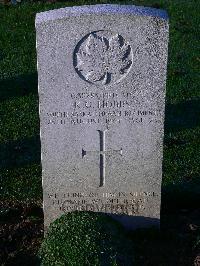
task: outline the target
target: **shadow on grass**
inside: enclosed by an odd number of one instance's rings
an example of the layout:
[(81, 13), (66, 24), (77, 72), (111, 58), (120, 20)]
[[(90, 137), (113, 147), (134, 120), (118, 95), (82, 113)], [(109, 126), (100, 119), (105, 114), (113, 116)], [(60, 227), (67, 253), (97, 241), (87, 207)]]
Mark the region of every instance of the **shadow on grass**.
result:
[(28, 251), (25, 252), (21, 251), (22, 252), (18, 252), (17, 255), (13, 258), (9, 259), (8, 265), (13, 266), (11, 265), (19, 266), (23, 265), (24, 266), (40, 266), (41, 264), (41, 263), (38, 257), (34, 255), (30, 255)]
[(26, 75), (22, 75), (8, 79), (2, 80), (0, 80), (0, 88), (2, 88), (0, 91), (0, 101), (4, 101), (9, 99), (15, 97), (25, 96), (31, 94), (37, 94), (37, 87), (38, 81), (37, 72)]
[(28, 165), (36, 163), (40, 164), (41, 156), (40, 157), (41, 152), (40, 141), (40, 136), (38, 135), (31, 138), (23, 139), (19, 141), (15, 141), (0, 145), (0, 168), (7, 169), (9, 169), (21, 167), (25, 165)]
[(183, 209), (190, 210), (192, 210), (199, 209), (200, 195), (200, 182), (199, 177), (195, 177), (197, 178), (191, 181), (193, 182), (182, 181), (181, 183), (175, 184), (171, 184), (163, 186), (161, 196), (162, 194), (162, 210), (167, 213)]
[(190, 100), (177, 104), (170, 104), (166, 105), (165, 116), (165, 131), (166, 133), (175, 131), (179, 131), (185, 129), (189, 129), (194, 128), (198, 126), (200, 126), (200, 100)]

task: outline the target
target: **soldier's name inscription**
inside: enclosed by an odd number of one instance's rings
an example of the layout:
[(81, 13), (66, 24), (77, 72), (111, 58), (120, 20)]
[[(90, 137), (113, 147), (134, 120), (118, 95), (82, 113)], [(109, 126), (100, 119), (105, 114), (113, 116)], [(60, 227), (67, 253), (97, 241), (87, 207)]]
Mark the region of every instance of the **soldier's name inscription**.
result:
[(64, 125), (68, 123), (72, 125), (89, 124), (97, 124), (103, 122), (107, 124), (121, 123), (122, 119), (126, 119), (130, 123), (144, 123), (159, 122), (159, 118), (162, 114), (162, 110), (156, 109), (147, 109), (139, 107), (138, 97), (135, 97), (135, 92), (130, 92), (122, 91), (121, 93), (113, 92), (87, 92), (74, 93), (70, 93), (69, 98), (71, 102), (68, 110), (52, 110), (46, 113), (46, 124), (57, 125)]

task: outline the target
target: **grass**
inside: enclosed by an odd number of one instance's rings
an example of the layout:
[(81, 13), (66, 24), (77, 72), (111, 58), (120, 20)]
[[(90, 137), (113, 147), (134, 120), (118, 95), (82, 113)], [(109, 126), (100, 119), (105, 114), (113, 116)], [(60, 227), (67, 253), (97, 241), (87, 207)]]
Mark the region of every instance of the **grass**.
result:
[[(8, 200), (34, 201), (34, 199), (42, 200), (40, 153), (38, 105), (37, 82), (35, 36), (34, 21), (36, 12), (74, 5), (104, 3), (116, 3), (116, 1), (68, 1), (64, 3), (36, 3), (25, 1), (21, 5), (13, 6), (0, 6), (0, 113), (1, 117), (0, 124), (0, 157), (1, 199)], [(200, 189), (200, 166), (199, 162), (200, 154), (200, 104), (199, 73), (200, 54), (198, 48), (198, 42), (200, 18), (198, 14), (200, 7), (200, 1), (196, 0), (136, 0), (125, 3), (163, 8), (168, 11), (170, 18), (170, 35), (168, 69), (166, 108), (165, 138), (164, 145), (163, 184), (163, 202), (167, 204), (179, 195), (181, 204), (186, 204), (186, 198), (191, 200), (192, 204), (197, 201)], [(186, 194), (193, 195), (187, 198)]]

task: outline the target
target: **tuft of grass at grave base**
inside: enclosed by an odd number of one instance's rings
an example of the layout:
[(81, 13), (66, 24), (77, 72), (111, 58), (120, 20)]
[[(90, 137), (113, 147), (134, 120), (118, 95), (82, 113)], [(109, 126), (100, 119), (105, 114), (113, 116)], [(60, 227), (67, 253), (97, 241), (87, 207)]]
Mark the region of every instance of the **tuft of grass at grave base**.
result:
[[(19, 6), (6, 6), (0, 5), (0, 118), (0, 191), (2, 200), (10, 200), (33, 201), (37, 199), (42, 199), (40, 153), (39, 124), (37, 86), (36, 55), (34, 19), (37, 12), (68, 6), (88, 4), (109, 3), (132, 4), (167, 9), (170, 19), (170, 33), (167, 87), (166, 112), (164, 156), (163, 175), (163, 202), (173, 201), (171, 195), (178, 195), (182, 198), (191, 199), (193, 205), (200, 192), (200, 166), (199, 162), (200, 154), (200, 104), (199, 75), (200, 53), (198, 47), (198, 42), (200, 19), (199, 13), (200, 1), (192, 0), (188, 1), (172, 0), (143, 0), (121, 1), (105, 1), (101, 0), (89, 1), (84, 0), (80, 1), (72, 1), (51, 3), (23, 1)], [(189, 193), (192, 197), (184, 197)]]
[(40, 249), (39, 254), (41, 261), (41, 265), (45, 266), (62, 265), (89, 265), (93, 266), (104, 265), (112, 266), (123, 265), (133, 265), (134, 259), (133, 252), (130, 241), (125, 236), (124, 228), (117, 222), (112, 219), (112, 218), (101, 213), (87, 212), (75, 212), (69, 213), (62, 216), (53, 223), (50, 226), (47, 236), (44, 240)]

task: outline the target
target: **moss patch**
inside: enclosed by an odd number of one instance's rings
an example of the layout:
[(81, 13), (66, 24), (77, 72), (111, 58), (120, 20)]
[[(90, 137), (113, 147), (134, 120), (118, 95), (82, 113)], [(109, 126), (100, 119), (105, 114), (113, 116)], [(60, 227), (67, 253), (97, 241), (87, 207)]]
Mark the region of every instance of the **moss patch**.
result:
[(48, 234), (42, 244), (39, 254), (42, 260), (42, 265), (50, 266), (57, 265), (128, 265), (133, 265), (133, 258), (130, 241), (125, 236), (124, 228), (110, 217), (100, 213), (86, 212), (73, 212), (62, 216), (62, 217), (57, 220), (50, 226)]

